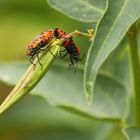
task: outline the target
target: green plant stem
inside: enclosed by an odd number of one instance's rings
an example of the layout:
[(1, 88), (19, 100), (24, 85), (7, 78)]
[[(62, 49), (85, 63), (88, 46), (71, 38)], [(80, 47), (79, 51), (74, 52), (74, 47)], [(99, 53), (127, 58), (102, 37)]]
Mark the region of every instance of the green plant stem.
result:
[(140, 127), (140, 66), (138, 50), (137, 35), (137, 31), (136, 24), (134, 24), (130, 29), (128, 35), (130, 50), (131, 67), (132, 69), (132, 80), (134, 96), (134, 101), (133, 99), (134, 105), (135, 117), (136, 125)]
[(93, 29), (89, 29), (88, 32), (89, 33), (84, 33), (76, 30), (75, 32), (74, 30), (74, 35), (77, 36), (85, 37), (86, 38), (90, 38), (88, 39), (92, 40), (94, 36), (94, 30)]

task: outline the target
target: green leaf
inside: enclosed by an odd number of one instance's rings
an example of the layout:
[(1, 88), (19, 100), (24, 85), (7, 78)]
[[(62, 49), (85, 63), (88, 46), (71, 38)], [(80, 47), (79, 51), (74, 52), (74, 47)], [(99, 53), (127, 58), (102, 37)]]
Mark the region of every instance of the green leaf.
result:
[(140, 16), (140, 0), (113, 0), (109, 0), (108, 7), (108, 9), (105, 14), (101, 20), (98, 24), (96, 29), (98, 29), (96, 31), (94, 43), (92, 43), (87, 59), (86, 66), (85, 65), (84, 81), (85, 93), (88, 99), (91, 100), (93, 95), (95, 82), (97, 75), (98, 71), (100, 67), (110, 54), (118, 45), (130, 27)]
[(105, 9), (106, 5), (106, 0), (48, 0), (49, 5), (56, 9), (57, 10), (61, 12), (70, 17), (83, 22), (94, 22), (99, 20), (103, 13)]
[(140, 129), (136, 127), (129, 127), (125, 129), (124, 128), (124, 133), (126, 136), (128, 140), (140, 140)]
[[(124, 86), (120, 83), (111, 77), (102, 73), (98, 76), (96, 85), (95, 90), (95, 96), (93, 104), (89, 106), (85, 100), (82, 86), (83, 72), (80, 68), (76, 73), (72, 70), (68, 72), (68, 69), (59, 62), (59, 66), (58, 64), (56, 64), (49, 70), (47, 74), (40, 82), (32, 91), (33, 95), (38, 95), (42, 97), (51, 104), (62, 108), (68, 111), (84, 116), (92, 118), (107, 119), (111, 119), (116, 120), (121, 119), (125, 119), (128, 113), (129, 96), (128, 95)], [(11, 84), (11, 78), (14, 85), (17, 83), (19, 78), (16, 76), (20, 76), (24, 70), (25, 66), (20, 64), (12, 64), (10, 65), (0, 65), (0, 78), (6, 82)]]
[(108, 58), (103, 64), (100, 69), (100, 71), (104, 71), (104, 72), (109, 74), (114, 77), (118, 80), (122, 82), (125, 86), (126, 87), (128, 92), (131, 93), (132, 91), (131, 77), (131, 73), (129, 59), (129, 47), (126, 39), (124, 36), (124, 38), (118, 46), (115, 51), (114, 51), (110, 54)]
[[(14, 130), (15, 134), (16, 134), (21, 137), (26, 137), (26, 139), (35, 140), (44, 140), (48, 139), (55, 140), (64, 140), (62, 139), (71, 140), (88, 140), (90, 135), (90, 139), (97, 140), (116, 140), (116, 136), (119, 139), (123, 140), (118, 136), (121, 134), (120, 129), (117, 125), (116, 123), (112, 123), (87, 119), (83, 117), (64, 111), (63, 110), (58, 108), (52, 107), (46, 103), (44, 99), (37, 96), (34, 96), (28, 95), (24, 98), (6, 113), (0, 116), (0, 123), (2, 127), (0, 127), (0, 139), (3, 140), (7, 140), (11, 139), (11, 136), (13, 139), (13, 133), (8, 134)], [(35, 132), (35, 131), (38, 133), (27, 134), (28, 131)], [(40, 132), (44, 132), (42, 133), (40, 138)], [(111, 135), (113, 135), (113, 138), (110, 138)], [(67, 138), (69, 134), (70, 138)], [(64, 120), (65, 117), (65, 122)], [(15, 139), (16, 140), (19, 138)]]

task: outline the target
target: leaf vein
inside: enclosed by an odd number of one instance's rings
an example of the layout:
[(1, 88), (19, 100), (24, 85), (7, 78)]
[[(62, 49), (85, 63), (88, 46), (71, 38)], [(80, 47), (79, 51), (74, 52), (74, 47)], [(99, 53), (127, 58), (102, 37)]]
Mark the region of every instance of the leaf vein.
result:
[(103, 10), (99, 8), (92, 5), (87, 1), (82, 0), (81, 3), (83, 3), (89, 7), (90, 7), (95, 11), (102, 13), (105, 12)]
[(120, 11), (116, 17), (116, 18), (113, 23), (111, 29), (110, 27), (110, 31), (108, 33), (101, 46), (102, 46), (98, 52), (96, 58), (98, 56), (101, 49), (104, 45), (110, 34), (113, 29), (114, 25), (115, 27), (116, 22), (119, 17), (120, 14), (121, 16), (122, 11), (126, 5), (126, 4), (128, 0), (126, 0), (123, 5)]

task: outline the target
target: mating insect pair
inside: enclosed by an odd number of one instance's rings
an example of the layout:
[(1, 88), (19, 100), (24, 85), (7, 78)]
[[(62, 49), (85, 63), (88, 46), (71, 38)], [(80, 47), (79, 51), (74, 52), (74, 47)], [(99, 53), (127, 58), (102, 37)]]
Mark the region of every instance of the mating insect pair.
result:
[[(55, 28), (54, 30), (50, 30), (46, 32), (43, 32), (40, 34), (28, 45), (27, 54), (29, 56), (29, 60), (35, 67), (35, 64), (33, 62), (36, 56), (37, 58), (37, 59), (40, 65), (42, 66), (42, 64), (40, 62), (39, 54), (42, 50), (43, 51), (47, 49), (43, 47), (47, 45), (49, 46), (50, 45), (53, 38), (59, 39), (62, 38), (66, 37), (67, 35), (63, 30), (59, 28)], [(73, 40), (73, 38), (68, 38), (70, 39), (66, 39), (64, 43), (62, 45), (65, 49), (61, 51), (59, 51), (60, 57), (60, 58), (64, 58), (67, 54), (69, 54), (71, 63), (69, 64), (69, 68), (79, 61), (81, 60), (80, 55), (80, 50), (75, 44)], [(50, 53), (54, 56), (52, 52), (47, 48)]]

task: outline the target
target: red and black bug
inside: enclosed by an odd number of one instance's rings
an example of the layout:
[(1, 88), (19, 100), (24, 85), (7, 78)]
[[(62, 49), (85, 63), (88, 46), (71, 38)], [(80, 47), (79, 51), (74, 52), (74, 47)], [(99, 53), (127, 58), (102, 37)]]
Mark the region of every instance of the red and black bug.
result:
[[(54, 30), (50, 30), (46, 32), (43, 32), (36, 37), (28, 46), (27, 51), (27, 55), (29, 56), (29, 60), (35, 67), (35, 64), (33, 62), (36, 56), (37, 58), (37, 59), (40, 65), (42, 66), (41, 62), (40, 61), (39, 54), (40, 52), (46, 50), (47, 48), (49, 52), (54, 56), (52, 52), (51, 52), (48, 48), (47, 46), (45, 49), (43, 47), (47, 45), (49, 46), (51, 43), (52, 38), (60, 39), (61, 38), (65, 38), (68, 34), (61, 29), (59, 28), (55, 28)], [(80, 50), (75, 44), (72, 37), (67, 39), (66, 39), (64, 43), (61, 45), (66, 49), (64, 50), (59, 51), (60, 57), (60, 58), (64, 58), (67, 54), (69, 54), (71, 63), (69, 64), (69, 68), (79, 61), (81, 60), (80, 54)], [(64, 53), (63, 55), (61, 54)]]
[[(76, 46), (72, 38), (68, 38), (70, 39), (66, 39), (66, 41), (61, 45), (66, 49), (64, 50), (60, 51), (59, 50), (60, 58), (64, 58), (67, 54), (69, 54), (71, 63), (69, 64), (69, 68), (82, 59), (83, 57), (81, 59), (80, 55), (80, 51), (79, 47)], [(62, 38), (68, 35), (63, 31), (63, 30), (59, 28), (55, 28), (54, 32), (54, 36), (59, 39), (60, 38)], [(61, 54), (64, 53), (64, 55)], [(75, 70), (76, 72), (76, 69)]]
[[(35, 64), (33, 62), (35, 58), (36, 56), (37, 58), (37, 59), (40, 65), (42, 66), (41, 62), (40, 64), (39, 54), (40, 52), (45, 50), (47, 49), (42, 48), (46, 45), (49, 44), (54, 36), (54, 31), (52, 30), (50, 30), (46, 32), (43, 32), (40, 34), (31, 42), (30, 43), (28, 46), (27, 50), (27, 54), (29, 58), (29, 60), (35, 67)], [(51, 52), (49, 49), (50, 53), (51, 53)]]

